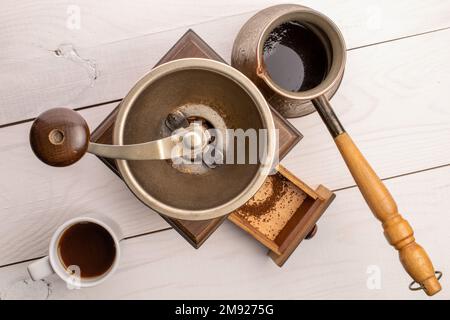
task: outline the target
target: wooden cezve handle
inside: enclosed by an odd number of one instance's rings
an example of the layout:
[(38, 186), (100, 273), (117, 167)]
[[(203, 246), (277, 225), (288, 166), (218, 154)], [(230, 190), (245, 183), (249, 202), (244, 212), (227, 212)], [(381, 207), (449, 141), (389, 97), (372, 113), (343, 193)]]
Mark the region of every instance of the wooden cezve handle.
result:
[(322, 119), (327, 126), (333, 138), (355, 181), (371, 210), (377, 219), (382, 222), (385, 236), (390, 244), (396, 248), (399, 252), (400, 260), (405, 269), (408, 273), (423, 289), (430, 296), (435, 294), (441, 290), (441, 286), (437, 278), (432, 262), (423, 248), (415, 242), (413, 229), (410, 225), (398, 212), (397, 206), (390, 193), (359, 150), (341, 124), (326, 97), (320, 96), (312, 101)]
[(441, 290), (441, 286), (436, 276), (432, 263), (424, 249), (418, 244), (415, 241), (413, 230), (409, 223), (398, 212), (397, 205), (389, 192), (383, 183), (376, 174), (361, 153), (348, 134), (345, 132), (335, 137), (335, 142), (361, 192), (375, 217), (382, 222), (385, 236), (389, 243), (399, 251), (400, 260), (405, 269), (414, 280), (420, 284), (428, 295), (433, 295)]

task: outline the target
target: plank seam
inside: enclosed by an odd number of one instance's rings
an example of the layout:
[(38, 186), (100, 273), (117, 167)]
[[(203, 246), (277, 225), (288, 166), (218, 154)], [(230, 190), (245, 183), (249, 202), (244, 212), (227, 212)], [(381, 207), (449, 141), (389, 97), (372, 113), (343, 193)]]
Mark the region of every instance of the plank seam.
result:
[[(402, 40), (421, 36), (439, 32), (450, 30), (450, 27), (445, 27), (443, 28), (437, 29), (411, 35), (390, 39), (361, 46), (353, 47), (347, 49), (347, 52), (383, 44)], [(77, 111), (102, 106), (107, 104), (116, 102), (120, 102), (123, 98), (119, 98), (121, 99), (116, 99), (104, 102), (97, 103), (89, 105), (76, 108), (72, 109)], [(36, 117), (25, 119), (3, 124), (0, 124), (0, 129), (29, 122), (34, 121)], [(157, 33), (152, 33), (144, 35), (142, 37), (158, 33), (160, 32), (155, 32)], [(160, 31), (162, 32), (171, 31), (171, 30)], [(126, 40), (134, 39), (135, 38), (130, 38)], [(120, 40), (116, 42), (122, 41), (126, 41), (124, 40)], [(231, 15), (226, 17), (232, 17)], [(180, 29), (176, 28), (172, 30)], [(188, 25), (187, 27), (192, 27)]]
[[(443, 168), (449, 166), (450, 166), (450, 163), (446, 164), (423, 169), (409, 172), (384, 178), (381, 179), (381, 181), (387, 181), (411, 175), (425, 172)], [(337, 192), (354, 188), (358, 186), (355, 184), (350, 186), (334, 189), (331, 191), (336, 192)]]
[[(173, 229), (172, 227), (168, 227), (166, 228), (139, 234), (131, 236), (125, 237), (121, 240), (123, 241), (128, 240), (135, 238), (149, 235)], [(37, 257), (10, 263), (2, 265), (0, 265), (0, 269), (12, 266), (19, 264), (33, 261), (38, 260), (46, 256), (41, 256)]]
[[(381, 179), (382, 181), (386, 181), (411, 175), (429, 171), (440, 169), (445, 167), (450, 166), (450, 163), (443, 165), (437, 166), (404, 174), (397, 175)], [(167, 231), (173, 229), (171, 226), (166, 228), (157, 230), (145, 233), (138, 234), (124, 238), (123, 241), (141, 237)], [(33, 258), (20, 261), (2, 265), (0, 265), (0, 269), (16, 265), (27, 262), (30, 262), (41, 258), (44, 256), (40, 256), (42, 257)], [(338, 192), (358, 187), (355, 185), (353, 185), (348, 187), (333, 189), (332, 192)]]
[[(107, 105), (107, 104), (118, 103), (122, 101), (124, 99), (122, 98), (118, 99), (110, 100), (109, 101), (93, 104), (76, 108), (75, 108), (72, 110), (79, 111), (97, 107)], [(33, 118), (32, 118), (21, 120), (14, 122), (9, 123), (1, 125), (0, 124), (0, 129), (3, 128), (12, 126), (22, 124), (33, 121), (37, 118), (35, 117)]]
[(355, 47), (351, 48), (348, 48), (347, 51), (352, 51), (365, 48), (383, 44), (411, 38), (417, 37), (430, 34), (448, 30), (450, 29), (450, 27), (445, 27), (443, 28), (437, 29), (424, 32), (406, 36), (390, 39), (373, 43)]

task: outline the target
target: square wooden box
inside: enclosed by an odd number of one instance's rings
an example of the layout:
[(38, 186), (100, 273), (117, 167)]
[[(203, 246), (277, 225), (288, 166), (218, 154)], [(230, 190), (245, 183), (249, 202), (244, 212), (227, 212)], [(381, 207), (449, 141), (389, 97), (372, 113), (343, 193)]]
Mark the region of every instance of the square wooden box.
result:
[[(281, 267), (301, 241), (313, 232), (317, 221), (334, 197), (332, 193), (321, 185), (317, 190), (313, 190), (281, 166), (278, 166), (278, 173), (295, 185), (302, 193), (308, 195), (303, 201), (301, 209), (292, 216), (275, 239), (269, 239), (236, 213), (229, 214), (228, 218), (241, 228), (248, 232), (270, 249), (270, 256)], [(194, 248), (199, 248), (206, 240), (226, 218), (226, 216), (204, 221), (189, 221), (171, 218), (161, 215), (164, 219), (188, 241)], [(195, 57), (208, 58), (223, 61), (202, 39), (190, 29), (171, 49), (161, 60), (158, 64), (186, 57)], [(272, 108), (275, 124), (280, 136), (279, 155), (281, 160), (302, 138), (301, 133)], [(96, 129), (91, 136), (92, 142), (111, 144), (114, 122), (119, 108), (116, 108)], [(120, 177), (115, 161), (110, 159), (99, 157), (108, 167)]]

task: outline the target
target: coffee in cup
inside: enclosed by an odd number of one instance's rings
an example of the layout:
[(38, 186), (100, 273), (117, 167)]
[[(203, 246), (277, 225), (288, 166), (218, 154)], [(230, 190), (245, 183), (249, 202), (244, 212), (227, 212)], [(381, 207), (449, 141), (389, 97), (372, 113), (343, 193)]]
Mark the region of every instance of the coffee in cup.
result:
[(76, 218), (68, 221), (58, 228), (54, 234), (50, 243), (49, 250), (49, 255), (35, 262), (28, 266), (28, 270), (32, 279), (37, 280), (44, 278), (55, 273), (70, 285), (76, 287), (88, 287), (96, 285), (102, 282), (113, 273), (117, 266), (120, 254), (120, 249), (119, 242), (122, 237), (122, 233), (119, 226), (113, 221), (107, 217), (96, 215), (96, 216)]

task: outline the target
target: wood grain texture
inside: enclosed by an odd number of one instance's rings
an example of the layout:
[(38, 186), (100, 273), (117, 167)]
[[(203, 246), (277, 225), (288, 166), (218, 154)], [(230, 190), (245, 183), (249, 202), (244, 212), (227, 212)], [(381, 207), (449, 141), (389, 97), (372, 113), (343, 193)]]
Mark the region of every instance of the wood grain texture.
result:
[[(185, 31), (188, 24), (228, 61), (233, 40), (241, 25), (257, 10), (269, 5), (267, 1), (249, 0), (232, 6), (227, 2), (208, 2), (192, 6), (193, 0), (158, 3), (138, 0), (124, 4), (122, 0), (112, 0), (106, 6), (90, 1), (79, 2), (83, 13), (82, 30), (66, 29), (67, 2), (47, 0), (36, 3), (30, 0), (17, 1), (5, 0), (0, 6), (0, 36), (3, 46), (0, 56), (0, 83), (2, 87), (0, 125), (34, 117), (42, 111), (57, 106), (81, 107), (121, 98), (131, 87)], [(358, 191), (349, 189), (337, 192), (337, 198), (320, 222), (320, 231), (312, 242), (304, 242), (281, 271), (264, 256), (265, 249), (252, 239), (226, 223), (198, 253), (169, 231), (124, 241), (124, 262), (113, 280), (89, 291), (67, 291), (61, 282), (50, 279), (51, 298), (178, 298), (271, 298), (394, 298), (421, 299), (426, 295), (410, 293), (404, 284), (410, 281), (381, 235)], [(382, 178), (398, 176), (448, 164), (450, 145), (450, 130), (448, 104), (440, 95), (450, 87), (449, 30), (436, 32), (350, 51), (343, 84), (332, 102), (349, 132)], [(52, 232), (63, 221), (87, 211), (107, 212), (121, 223), (127, 236), (169, 227), (157, 214), (150, 214), (97, 159), (88, 155), (73, 167), (55, 171), (34, 158), (27, 142), (30, 123), (0, 129), (1, 179), (0, 186), (0, 265), (44, 255)], [(329, 15), (343, 31), (347, 44), (351, 49), (449, 27), (450, 2), (438, 0), (368, 0), (363, 2), (355, 0), (306, 0), (301, 2)], [(435, 299), (449, 299), (448, 254), (449, 232), (448, 209), (450, 196), (449, 183), (449, 166), (387, 181), (387, 185), (410, 221), (437, 268), (444, 271), (443, 289)], [(347, 188), (354, 183), (317, 113), (291, 122), (306, 135), (299, 147), (294, 149), (282, 163), (311, 185), (322, 183), (333, 188)], [(0, 268), (1, 298), (47, 296), (49, 287), (44, 283), (26, 284), (26, 264)], [(116, 105), (112, 104), (82, 111), (92, 129), (96, 127)], [(369, 290), (366, 285), (369, 276), (381, 273), (381, 289)], [(195, 282), (196, 275), (207, 275), (202, 283)], [(92, 64), (96, 66), (97, 75), (91, 71)], [(57, 49), (66, 54), (55, 55)]]
[[(149, 34), (162, 33), (175, 29), (182, 29), (223, 19), (230, 16), (242, 15), (247, 17), (268, 6), (287, 2), (282, 0), (248, 0), (244, 1), (232, 0), (226, 2), (205, 0), (154, 0), (150, 2), (145, 0), (135, 0), (131, 2), (124, 0), (111, 0), (106, 3), (94, 3), (88, 0), (74, 0), (69, 3), (63, 0), (47, 0), (36, 3), (31, 0), (6, 0), (1, 3), (0, 20), (0, 40), (8, 45), (0, 53), (0, 57), (8, 60), (23, 59), (45, 55), (50, 51), (55, 49), (62, 43), (74, 43), (81, 48), (116, 42)], [(328, 15), (340, 25), (350, 46), (360, 46), (449, 26), (449, 5), (447, 1), (435, 0), (399, 0), (395, 1), (383, 0), (366, 0), (362, 3), (357, 0), (341, 0), (338, 4), (333, 0), (303, 0), (291, 2), (312, 7)], [(70, 17), (74, 12), (74, 6), (78, 7), (80, 12), (80, 28), (70, 28)]]
[[(226, 222), (200, 250), (194, 251), (190, 245), (174, 237), (174, 231), (161, 232), (124, 241), (122, 259), (117, 272), (113, 277), (98, 287), (79, 290), (67, 290), (63, 282), (54, 277), (48, 278), (49, 288), (46, 283), (28, 284), (24, 282), (28, 277), (25, 263), (0, 269), (0, 295), (3, 299), (28, 297), (45, 298), (50, 287), (50, 299), (79, 299), (83, 298), (128, 299), (198, 299), (202, 298), (215, 299), (232, 297), (236, 299), (276, 299), (280, 298), (291, 299), (424, 299), (427, 295), (408, 291), (409, 277), (402, 269), (392, 251), (386, 244), (365, 202), (356, 188), (337, 192), (337, 197), (319, 223), (320, 231), (313, 241), (304, 242), (299, 250), (295, 251), (284, 267), (280, 269), (265, 255), (266, 249), (245, 233)], [(396, 197), (400, 206), (407, 212), (415, 212), (410, 217), (422, 242), (427, 248), (437, 267), (445, 273), (442, 281), (443, 290), (431, 299), (450, 299), (450, 277), (445, 276), (448, 271), (448, 257), (446, 249), (450, 241), (448, 208), (450, 204), (450, 167), (438, 169), (386, 181), (387, 185)], [(370, 280), (380, 275), (379, 290)]]
[[(226, 218), (226, 216), (208, 220), (197, 221), (193, 221), (181, 220), (162, 215), (160, 215), (164, 220), (187, 240), (194, 248), (198, 249), (206, 240), (219, 226)], [(120, 179), (120, 174), (117, 169), (115, 162), (110, 159), (106, 158), (100, 158), (102, 162), (116, 174)], [(110, 143), (110, 140), (104, 140), (106, 136), (101, 136), (100, 139), (105, 141), (102, 143)], [(111, 113), (114, 113), (118, 110), (116, 109)], [(149, 208), (150, 212), (155, 212), (150, 209)]]
[(34, 121), (30, 130), (30, 145), (33, 151), (38, 158), (45, 163), (51, 166), (62, 167), (70, 165), (82, 158), (87, 151), (90, 137), (90, 132), (86, 122), (79, 113), (68, 108), (54, 108), (46, 111), (39, 115)]
[[(259, 0), (247, 1), (231, 0), (226, 3), (204, 0), (173, 0), (169, 1), (157, 0), (148, 1), (144, 0), (135, 0), (131, 2), (124, 0), (113, 0), (103, 3), (93, 3), (88, 0), (74, 0), (70, 2), (62, 0), (44, 0), (37, 4), (33, 1), (23, 0), (19, 3), (7, 0), (2, 3), (2, 10), (0, 14), (0, 39), (9, 44), (8, 48), (0, 53), (3, 58), (22, 58), (34, 57), (47, 54), (47, 49), (55, 48), (62, 43), (77, 43), (80, 48), (94, 46), (138, 37), (149, 34), (161, 33), (175, 29), (185, 29), (192, 25), (218, 20), (224, 17), (250, 12), (280, 2), (275, 0)], [(74, 24), (79, 21), (79, 26)]]
[[(450, 87), (450, 63), (445, 62), (450, 54), (450, 30), (439, 32), (352, 51), (348, 52), (348, 62), (342, 85), (336, 95), (331, 101), (335, 111), (347, 130), (380, 177), (383, 178), (396, 176), (448, 164), (450, 157), (450, 139), (444, 138), (450, 136), (450, 114), (447, 101), (441, 98), (441, 93)], [(309, 184), (322, 183), (333, 190), (355, 184), (332, 139), (318, 114), (314, 113), (306, 117), (289, 120), (304, 133), (300, 148), (295, 149), (285, 159), (283, 163), (289, 170)], [(427, 66), (420, 69), (416, 66)]]
[[(208, 58), (224, 62), (224, 60), (211, 48), (192, 30), (188, 30), (161, 59), (156, 66), (177, 59), (190, 57), (203, 58)], [(209, 220), (197, 221), (190, 221), (171, 218), (167, 216), (161, 215), (164, 219), (188, 241), (194, 248), (199, 248), (227, 217), (225, 216)], [(301, 140), (302, 136), (300, 132), (280, 115), (279, 113), (272, 109), (275, 126), (279, 131), (279, 160), (283, 159), (292, 148)], [(119, 107), (116, 107), (93, 132), (91, 141), (99, 143), (112, 144), (113, 128)], [(99, 157), (117, 176), (121, 177), (114, 159)]]
[[(351, 51), (344, 80), (339, 92), (332, 101), (336, 111), (362, 151), (382, 178), (399, 175), (447, 164), (450, 157), (450, 140), (443, 138), (450, 136), (449, 112), (446, 101), (438, 93), (450, 86), (450, 48), (446, 45), (450, 40), (450, 30), (431, 34)], [(148, 221), (148, 209), (137, 202), (122, 183), (113, 175), (93, 156), (89, 155), (72, 167), (56, 171), (40, 163), (31, 152), (28, 141), (28, 134), (31, 123), (27, 123), (0, 129), (0, 154), (3, 159), (0, 171), (3, 178), (0, 183), (0, 216), (3, 222), (0, 226), (3, 235), (0, 239), (0, 265), (44, 255), (52, 230), (69, 217), (82, 214), (81, 210), (108, 210), (113, 217), (120, 217), (128, 236), (165, 228), (167, 224), (151, 213)], [(354, 182), (325, 127), (316, 113), (307, 117), (290, 121), (305, 135), (298, 147), (293, 149), (283, 161), (283, 165), (310, 185), (324, 184), (332, 190), (352, 186)], [(85, 110), (81, 113), (87, 120), (90, 128), (95, 128), (117, 104), (109, 105)], [(417, 65), (427, 66), (418, 71)], [(113, 193), (115, 202), (109, 201)], [(429, 52), (434, 52), (432, 61)], [(23, 194), (28, 196), (23, 202)], [(73, 206), (78, 202), (80, 206)]]
[[(228, 216), (229, 220), (249, 234), (264, 245), (269, 249), (269, 255), (279, 267), (283, 266), (287, 260), (302, 241), (308, 236), (313, 237), (317, 228), (316, 224), (322, 215), (335, 198), (335, 194), (322, 185), (317, 188), (317, 190), (313, 190), (281, 165), (277, 165), (277, 174), (272, 176), (272, 179), (277, 179), (282, 185), (284, 181), (289, 181), (291, 185), (300, 190), (301, 194), (305, 194), (305, 197), (293, 214), (276, 236), (275, 239), (271, 239), (258, 228), (251, 224), (239, 211), (233, 212)], [(259, 203), (260, 208), (265, 205), (270, 207), (267, 209), (261, 209), (257, 216), (264, 213), (278, 212), (274, 208), (281, 208), (294, 200), (288, 196), (288, 200), (286, 200), (286, 194), (279, 199), (271, 200), (265, 202)], [(276, 192), (272, 180), (272, 193)], [(278, 201), (284, 203), (284, 205), (277, 206)], [(270, 200), (271, 195), (270, 193), (265, 196)], [(263, 221), (269, 218), (259, 216)], [(284, 201), (281, 199), (285, 197)], [(255, 210), (254, 207), (251, 211)]]
[[(7, 264), (44, 255), (47, 251), (50, 237), (57, 227), (70, 218), (82, 215), (87, 212), (101, 212), (118, 220), (124, 230), (125, 237), (154, 231), (170, 227), (156, 213), (136, 200), (123, 183), (93, 155), (88, 154), (75, 164), (65, 168), (49, 167), (37, 159), (30, 148), (28, 138), (31, 122), (0, 129), (0, 149), (3, 156), (0, 167), (0, 218), (1, 222), (0, 227), (0, 265)], [(91, 128), (95, 128), (117, 105), (111, 104), (96, 108), (79, 111)]]
[[(49, 108), (68, 105), (75, 108), (123, 97), (140, 77), (152, 68), (157, 61), (186, 30), (187, 26), (191, 27), (228, 61), (234, 39), (240, 28), (254, 11), (282, 1), (253, 0), (234, 6), (228, 2), (204, 1), (200, 6), (192, 1), (176, 1), (162, 6), (160, 1), (154, 3), (139, 1), (135, 4), (123, 4), (123, 0), (113, 0), (117, 4), (100, 5), (85, 1), (79, 2), (84, 21), (80, 30), (71, 30), (66, 27), (67, 13), (67, 3), (49, 1), (37, 4), (29, 0), (19, 6), (11, 0), (1, 5), (7, 9), (0, 11), (1, 31), (0, 38), (6, 50), (2, 50), (0, 68), (0, 85), (4, 90), (0, 99), (1, 104), (8, 107), (0, 109), (0, 125), (33, 117)], [(340, 1), (338, 6), (333, 0), (312, 1), (300, 1), (330, 16), (341, 27), (349, 49), (450, 26), (450, 2), (437, 0), (410, 0), (392, 1), (369, 0), (362, 3), (356, 0)]]
[(432, 296), (440, 291), (441, 287), (435, 274), (435, 270), (429, 257), (424, 249), (416, 243), (413, 230), (410, 224), (399, 214), (396, 202), (390, 193), (361, 153), (348, 134), (344, 132), (335, 138), (335, 142), (345, 161), (356, 183), (369, 207), (375, 216), (382, 224), (385, 236), (388, 241), (399, 253), (400, 260), (408, 274), (419, 284), (424, 287), (426, 294)]

